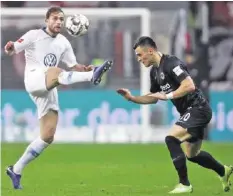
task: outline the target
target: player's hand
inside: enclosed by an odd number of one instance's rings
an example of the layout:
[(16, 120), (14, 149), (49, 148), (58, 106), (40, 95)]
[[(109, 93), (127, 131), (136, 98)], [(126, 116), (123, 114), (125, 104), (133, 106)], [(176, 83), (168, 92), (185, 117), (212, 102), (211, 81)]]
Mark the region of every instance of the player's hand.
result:
[(92, 65), (87, 66), (85, 65), (78, 64), (76, 65), (72, 68), (73, 71), (84, 72), (92, 71), (94, 68), (94, 66)]
[(131, 93), (128, 89), (122, 88), (121, 88), (117, 90), (117, 93), (123, 96), (125, 99), (130, 100), (132, 97)]
[(84, 67), (84, 71), (89, 72), (87, 71), (91, 71), (95, 68), (94, 67), (93, 65), (89, 65)]
[(14, 42), (10, 41), (8, 41), (4, 48), (5, 49), (5, 53), (8, 55), (12, 55), (14, 51)]
[(167, 100), (167, 97), (165, 93), (161, 92), (157, 92), (157, 93), (150, 94), (149, 96), (154, 97), (160, 100)]

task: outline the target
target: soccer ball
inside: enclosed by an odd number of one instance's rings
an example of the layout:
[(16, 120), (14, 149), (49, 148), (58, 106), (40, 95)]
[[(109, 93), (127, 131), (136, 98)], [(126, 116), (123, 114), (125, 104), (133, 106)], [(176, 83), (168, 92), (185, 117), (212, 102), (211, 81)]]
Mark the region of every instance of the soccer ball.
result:
[(72, 16), (67, 17), (65, 24), (65, 27), (68, 33), (72, 36), (76, 37), (81, 36), (87, 33), (87, 32), (89, 25), (89, 21), (87, 17), (81, 14), (77, 14)]

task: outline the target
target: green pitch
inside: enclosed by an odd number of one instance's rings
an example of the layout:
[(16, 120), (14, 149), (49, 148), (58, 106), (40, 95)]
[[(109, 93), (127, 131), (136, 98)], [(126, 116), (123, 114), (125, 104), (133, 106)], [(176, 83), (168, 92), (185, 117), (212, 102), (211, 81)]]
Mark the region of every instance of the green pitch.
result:
[[(156, 196), (161, 196), (168, 195), (167, 192), (173, 189), (177, 182), (177, 177), (167, 150), (164, 144), (136, 145), (137, 144), (127, 145), (114, 145), (74, 144), (61, 144), (53, 145), (49, 148), (35, 161), (30, 164), (24, 171), (22, 180), (23, 190), (12, 190), (11, 182), (5, 174), (5, 167), (10, 164), (14, 163), (21, 154), (26, 146), (26, 144), (2, 144), (2, 163), (1, 168), (2, 178), (2, 182), (1, 186), (2, 196), (132, 196), (147, 196), (151, 195)], [(200, 196), (225, 195), (222, 191), (221, 185), (219, 180), (214, 172), (205, 169), (188, 162), (189, 176), (194, 188), (193, 196)], [(218, 144), (206, 143), (203, 147), (224, 163), (229, 164), (233, 164), (233, 143), (223, 144)], [(232, 191), (226, 195), (233, 195), (233, 189)]]

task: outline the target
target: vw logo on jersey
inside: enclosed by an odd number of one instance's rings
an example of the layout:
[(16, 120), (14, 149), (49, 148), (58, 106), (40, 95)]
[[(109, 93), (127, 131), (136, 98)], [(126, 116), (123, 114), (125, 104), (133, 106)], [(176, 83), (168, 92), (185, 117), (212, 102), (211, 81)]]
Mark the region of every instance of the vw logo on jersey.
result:
[(55, 55), (51, 53), (50, 53), (46, 55), (44, 59), (44, 63), (46, 67), (47, 66), (51, 67), (56, 65), (57, 61), (57, 59)]
[(163, 72), (161, 72), (160, 76), (163, 81), (165, 77)]

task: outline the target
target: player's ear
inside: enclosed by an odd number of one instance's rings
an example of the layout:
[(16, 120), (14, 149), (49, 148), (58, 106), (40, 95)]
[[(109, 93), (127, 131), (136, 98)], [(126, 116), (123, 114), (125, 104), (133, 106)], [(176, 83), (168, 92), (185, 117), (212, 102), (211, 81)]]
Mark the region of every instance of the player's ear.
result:
[(153, 49), (151, 48), (148, 49), (149, 54), (153, 54)]

